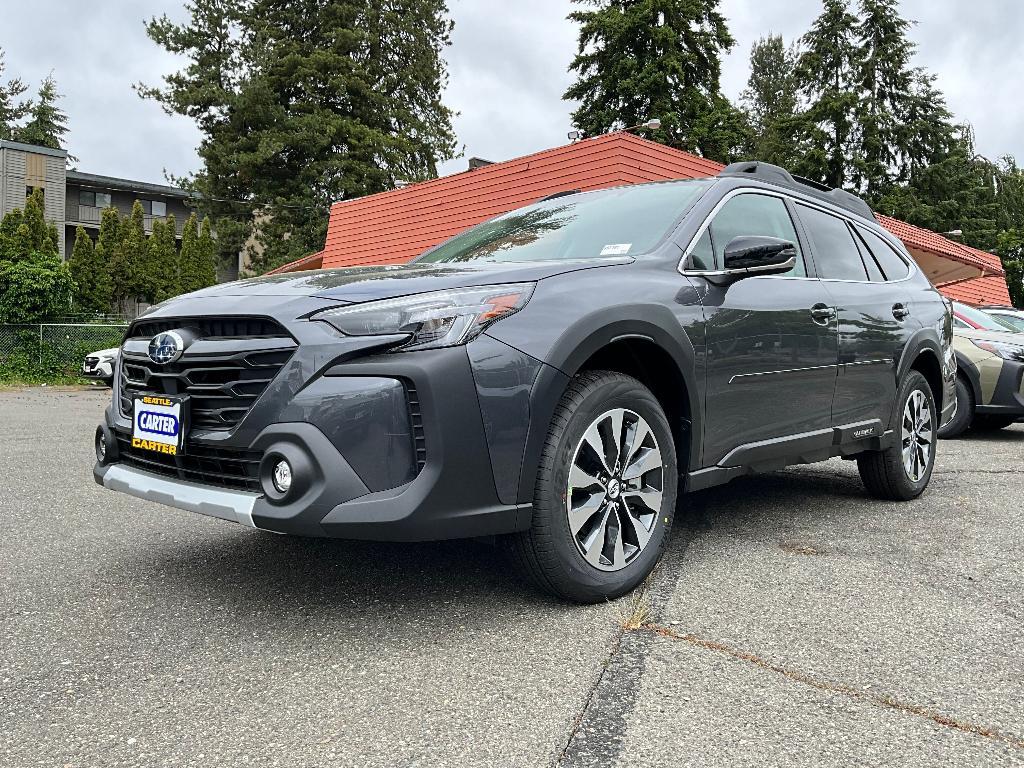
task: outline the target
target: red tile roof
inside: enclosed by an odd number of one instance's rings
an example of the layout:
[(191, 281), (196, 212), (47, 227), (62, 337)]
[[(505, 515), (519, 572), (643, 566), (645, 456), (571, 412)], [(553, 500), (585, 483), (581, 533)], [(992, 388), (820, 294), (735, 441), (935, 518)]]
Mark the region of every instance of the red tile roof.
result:
[(1005, 277), (998, 275), (990, 275), (940, 286), (939, 290), (945, 295), (951, 299), (975, 306), (990, 305), (1012, 306)]
[(464, 229), (555, 192), (576, 189), (585, 191), (638, 182), (710, 176), (719, 173), (723, 165), (624, 133), (614, 133), (484, 167), (361, 198), (336, 203), (332, 208), (324, 252), (324, 267), (403, 262)]
[(877, 213), (876, 217), (883, 226), (906, 244), (908, 248), (915, 248), (981, 268), (987, 273), (1005, 274), (998, 256), (971, 247), (949, 239), (932, 231)]
[[(584, 191), (631, 183), (712, 176), (720, 172), (724, 165), (622, 132), (605, 135), (370, 196), (333, 204), (324, 250), (279, 268), (277, 272), (403, 262), (470, 226), (556, 192), (577, 189)], [(984, 277), (950, 285), (961, 300), (976, 303), (971, 296), (985, 296), (984, 301), (1009, 301), (1002, 276), (1004, 272), (998, 257), (893, 218), (878, 214), (879, 223), (911, 247), (976, 268)]]

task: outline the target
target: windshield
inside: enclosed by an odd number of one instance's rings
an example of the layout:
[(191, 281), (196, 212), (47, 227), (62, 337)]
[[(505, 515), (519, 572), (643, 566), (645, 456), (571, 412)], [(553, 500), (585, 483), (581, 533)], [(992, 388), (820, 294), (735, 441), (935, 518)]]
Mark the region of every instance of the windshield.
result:
[(1009, 324), (1001, 321), (994, 317), (980, 310), (958, 303), (954, 305), (954, 310), (976, 326), (978, 326), (984, 330), (1002, 332), (1021, 332)]
[(465, 231), (419, 258), (417, 262), (523, 262), (580, 259), (642, 254), (651, 250), (664, 238), (673, 224), (714, 180), (706, 180), (640, 185), (556, 198), (515, 210)]
[(1024, 332), (1024, 314), (990, 313), (994, 317), (1000, 321), (1011, 326), (1018, 331)]

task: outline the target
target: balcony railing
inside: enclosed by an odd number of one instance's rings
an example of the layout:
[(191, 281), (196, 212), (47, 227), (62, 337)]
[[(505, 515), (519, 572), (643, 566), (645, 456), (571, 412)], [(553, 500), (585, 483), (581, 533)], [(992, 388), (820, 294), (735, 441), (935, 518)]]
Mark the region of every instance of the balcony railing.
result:
[[(99, 226), (103, 209), (94, 206), (78, 205), (77, 219), (73, 222), (78, 223)], [(144, 214), (144, 229), (147, 234), (151, 234), (154, 220), (166, 220), (166, 217)], [(179, 237), (182, 235), (186, 216), (176, 217), (176, 233)], [(126, 214), (124, 212), (120, 212), (123, 220)]]

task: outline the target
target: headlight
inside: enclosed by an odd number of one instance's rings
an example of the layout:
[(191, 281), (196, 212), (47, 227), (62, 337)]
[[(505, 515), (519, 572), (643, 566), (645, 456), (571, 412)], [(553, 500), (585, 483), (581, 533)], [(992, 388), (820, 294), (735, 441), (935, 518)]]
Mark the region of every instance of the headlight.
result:
[(979, 348), (995, 355), (1005, 360), (1024, 362), (1024, 345), (1018, 345), (1001, 342), (985, 341), (972, 339), (972, 343)]
[(535, 283), (516, 283), (473, 288), (446, 290), (348, 306), (319, 313), (310, 319), (328, 323), (342, 333), (351, 336), (391, 335), (401, 333), (410, 333), (410, 339), (402, 346), (403, 350), (436, 348), (462, 344), (473, 338), (490, 324), (520, 310), (528, 301), (535, 287)]

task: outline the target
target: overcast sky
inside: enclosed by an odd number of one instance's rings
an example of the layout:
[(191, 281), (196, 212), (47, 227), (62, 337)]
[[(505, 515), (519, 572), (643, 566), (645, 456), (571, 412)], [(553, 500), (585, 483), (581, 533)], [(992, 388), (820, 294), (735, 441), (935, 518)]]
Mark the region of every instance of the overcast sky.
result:
[[(139, 81), (154, 84), (181, 64), (146, 38), (142, 20), (155, 13), (166, 12), (173, 18), (184, 18), (182, 0), (130, 0), (91, 2), (76, 0), (37, 0), (31, 3), (5, 3), (0, 26), (0, 47), (6, 51), (7, 75), (19, 75), (34, 87), (52, 69), (58, 83), (71, 128), (69, 147), (83, 171), (160, 182), (165, 171), (182, 176), (198, 167), (195, 149), (200, 137), (188, 119), (164, 114), (157, 104), (139, 99), (130, 86)], [(569, 0), (449, 0), (456, 26), (452, 46), (446, 53), (451, 75), (446, 102), (459, 113), (454, 126), (466, 156), (443, 165), (442, 174), (462, 170), (471, 155), (500, 161), (566, 142), (571, 106), (560, 99), (571, 80), (566, 68), (576, 49), (576, 28), (565, 18), (571, 7)], [(903, 0), (904, 15), (918, 22), (911, 35), (919, 47), (916, 62), (938, 75), (938, 82), (957, 118), (974, 124), (980, 153), (993, 158), (1009, 152), (1024, 161), (1023, 106), (1019, 85), (1024, 69), (1020, 47), (1024, 34), (1024, 4), (1016, 0), (982, 0), (972, 3), (967, 15), (962, 0)], [(760, 36), (774, 31), (789, 40), (803, 33), (821, 9), (820, 0), (722, 0), (721, 6), (737, 44), (724, 62), (724, 91), (734, 100), (745, 85), (750, 45)]]

